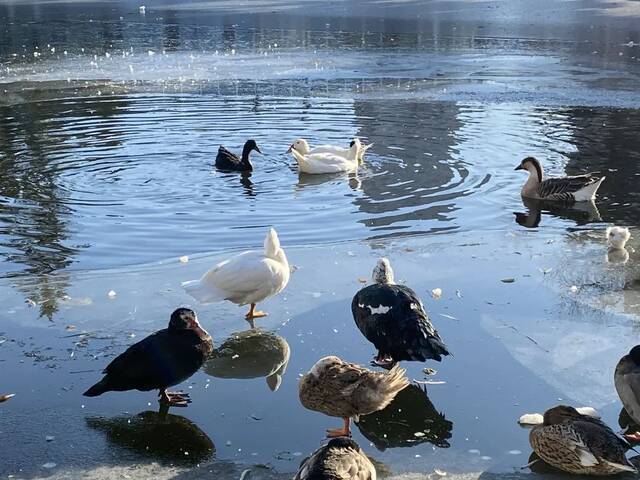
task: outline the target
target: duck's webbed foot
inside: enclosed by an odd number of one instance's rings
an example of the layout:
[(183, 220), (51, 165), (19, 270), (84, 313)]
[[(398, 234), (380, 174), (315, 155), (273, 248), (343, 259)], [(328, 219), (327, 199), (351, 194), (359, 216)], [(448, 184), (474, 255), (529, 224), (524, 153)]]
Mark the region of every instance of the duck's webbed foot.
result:
[(165, 390), (161, 390), (159, 394), (159, 402), (164, 405), (178, 407), (186, 407), (192, 402), (188, 393), (180, 392), (168, 392)]
[(372, 360), (371, 365), (380, 367), (389, 370), (397, 363), (391, 356), (383, 353), (379, 352), (377, 356)]
[(253, 303), (252, 302), (249, 312), (245, 315), (245, 319), (249, 321), (254, 320), (252, 319), (264, 317), (268, 315), (268, 313), (260, 311), (255, 310), (257, 304)]
[(351, 437), (350, 426), (350, 419), (348, 418), (343, 419), (344, 423), (343, 428), (339, 429), (331, 429), (327, 430), (327, 438), (333, 438), (347, 436)]

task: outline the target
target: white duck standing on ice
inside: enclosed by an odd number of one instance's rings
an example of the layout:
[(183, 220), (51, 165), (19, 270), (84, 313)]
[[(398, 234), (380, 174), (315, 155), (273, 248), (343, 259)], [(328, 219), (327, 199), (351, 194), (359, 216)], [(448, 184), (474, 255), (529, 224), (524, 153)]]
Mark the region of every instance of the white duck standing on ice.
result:
[[(351, 147), (356, 143), (356, 138), (350, 142), (349, 148), (326, 144), (319, 145), (312, 148), (310, 146), (306, 139), (296, 139), (289, 148), (288, 153), (294, 150), (303, 155), (316, 154), (324, 154), (328, 153), (333, 154), (347, 158)], [(373, 143), (366, 145), (361, 144), (357, 156), (359, 162), (362, 163), (364, 160), (364, 156), (368, 149), (372, 147)]]
[(281, 247), (277, 233), (272, 227), (265, 238), (263, 251), (254, 250), (241, 253), (221, 262), (205, 273), (201, 279), (186, 282), (182, 285), (188, 293), (201, 303), (205, 304), (224, 300), (228, 300), (239, 305), (250, 305), (250, 309), (245, 318), (250, 321), (268, 314), (255, 310), (256, 304), (282, 291), (287, 285), (290, 275), (290, 268), (284, 251)]
[[(298, 165), (300, 172), (311, 174), (323, 174), (356, 171), (359, 165), (358, 155), (363, 148), (361, 142), (356, 138), (352, 142), (350, 147), (345, 154), (327, 150), (327, 151), (312, 153), (308, 148), (308, 144), (303, 140), (297, 140), (288, 150), (294, 157)], [(296, 142), (300, 142), (300, 148), (310, 151), (308, 153), (301, 153), (296, 146)], [(338, 148), (340, 147), (322, 146), (325, 147)]]
[(535, 157), (526, 157), (514, 170), (524, 170), (528, 172), (529, 176), (522, 188), (521, 193), (522, 197), (543, 200), (573, 202), (592, 201), (594, 200), (598, 189), (605, 177), (596, 177), (591, 174), (587, 174), (575, 176), (559, 177), (545, 179), (542, 165)]

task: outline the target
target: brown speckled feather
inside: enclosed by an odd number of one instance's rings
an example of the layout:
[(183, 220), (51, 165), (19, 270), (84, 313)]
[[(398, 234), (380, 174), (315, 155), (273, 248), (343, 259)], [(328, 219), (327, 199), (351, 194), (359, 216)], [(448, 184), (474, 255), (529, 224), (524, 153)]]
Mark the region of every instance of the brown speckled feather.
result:
[(328, 444), (323, 446), (302, 462), (294, 480), (377, 480), (376, 471), (374, 465), (353, 440), (343, 437), (331, 440)]
[[(530, 433), (529, 440), (534, 452), (547, 463), (564, 471), (575, 474), (609, 475), (626, 471), (635, 472), (634, 468), (626, 458), (625, 453), (629, 446), (608, 427), (598, 419), (582, 415), (573, 409), (574, 414), (570, 411), (571, 417), (559, 418), (552, 422), (548, 421), (546, 412), (544, 423), (533, 428)], [(568, 409), (569, 407), (554, 407)]]
[(327, 357), (331, 360), (314, 372), (315, 367), (300, 380), (299, 391), (300, 401), (305, 408), (323, 413), (330, 416), (348, 418), (356, 418), (360, 415), (365, 415), (382, 409), (390, 403), (398, 392), (410, 384), (405, 375), (405, 370), (396, 366), (388, 373), (374, 372), (360, 366), (344, 362), (336, 357)]

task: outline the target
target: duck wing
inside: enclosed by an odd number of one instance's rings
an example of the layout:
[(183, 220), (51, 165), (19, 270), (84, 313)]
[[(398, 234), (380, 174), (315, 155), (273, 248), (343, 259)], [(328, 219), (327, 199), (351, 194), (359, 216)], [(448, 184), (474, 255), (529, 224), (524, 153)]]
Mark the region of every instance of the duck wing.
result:
[(598, 182), (602, 179), (589, 174), (557, 178), (550, 178), (542, 181), (538, 187), (538, 193), (540, 197), (544, 199), (567, 200), (574, 200), (574, 194), (586, 187)]
[(630, 446), (623, 438), (617, 435), (608, 426), (598, 419), (590, 417), (582, 417), (585, 419), (573, 422), (573, 428), (578, 436), (598, 460), (611, 464), (620, 466), (622, 470), (636, 471), (634, 467), (630, 464), (625, 455)]
[(374, 466), (353, 440), (343, 437), (331, 440), (328, 444), (323, 446), (301, 462), (299, 470), (294, 480), (376, 480), (376, 472)]
[(242, 160), (235, 154), (227, 149), (223, 146), (220, 146), (217, 155), (215, 164), (217, 168), (223, 169), (227, 169), (236, 167)]
[(242, 305), (248, 303), (254, 303), (278, 292), (285, 287), (289, 277), (290, 270), (275, 260), (265, 257), (263, 252), (255, 251), (247, 251), (219, 264), (204, 275), (199, 283), (208, 285), (222, 292), (226, 299)]
[(424, 361), (428, 359), (439, 361), (450, 353), (429, 318), (420, 299), (411, 288), (400, 285), (376, 284), (364, 288), (357, 293), (352, 300), (352, 313), (358, 327), (363, 334), (381, 353), (391, 355), (395, 361), (405, 360)]
[(344, 157), (331, 153), (321, 153), (302, 155), (292, 149), (292, 153), (298, 164), (301, 171), (308, 173), (314, 173), (318, 174), (325, 173), (334, 173), (346, 171), (355, 170), (358, 165), (356, 160), (349, 160)]
[(354, 382), (353, 380), (343, 389), (342, 394), (352, 405), (357, 415), (365, 415), (383, 409), (394, 399), (398, 392), (407, 387), (410, 383), (406, 376), (406, 371), (396, 364), (388, 373), (374, 372), (363, 368), (359, 371), (352, 370), (351, 375), (355, 374), (359, 377)]
[(202, 341), (195, 332), (188, 330), (172, 332), (167, 329), (163, 329), (151, 335), (131, 346), (124, 352), (114, 359), (104, 370), (106, 381), (110, 390), (123, 390), (136, 389), (144, 391), (159, 388), (164, 388), (179, 383), (197, 371), (204, 361), (204, 353), (198, 348)]
[(614, 381), (616, 389), (625, 409), (634, 422), (639, 423), (640, 421), (640, 371), (636, 367), (628, 370), (625, 372), (620, 372), (616, 371)]
[(310, 149), (309, 154), (331, 154), (339, 156), (346, 158), (350, 149), (337, 146), (326, 144), (322, 144)]

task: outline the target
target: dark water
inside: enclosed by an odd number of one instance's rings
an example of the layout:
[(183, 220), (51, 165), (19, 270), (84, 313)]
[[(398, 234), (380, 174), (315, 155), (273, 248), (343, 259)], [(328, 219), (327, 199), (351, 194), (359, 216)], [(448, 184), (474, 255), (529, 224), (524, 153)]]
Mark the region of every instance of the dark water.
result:
[[(309, 2), (304, 11), (276, 1), (225, 10), (220, 5), (150, 4), (141, 16), (137, 3), (96, 4), (0, 4), (0, 298), (5, 308), (0, 327), (0, 390), (17, 394), (0, 409), (0, 435), (10, 440), (0, 453), (0, 474), (31, 478), (42, 476), (236, 478), (248, 467), (253, 478), (286, 478), (321, 443), (323, 431), (335, 421), (304, 410), (297, 401), (297, 380), (321, 355), (334, 354), (366, 365), (373, 352), (354, 327), (348, 304), (380, 255), (390, 256), (400, 278), (418, 291), (455, 356), (436, 366), (435, 385), (407, 390), (389, 410), (362, 419), (353, 436), (387, 474), (428, 473), (437, 467), (457, 474), (519, 474), (528, 457), (527, 433), (514, 423), (522, 413), (540, 411), (560, 401), (597, 407), (614, 424), (620, 407), (612, 387), (612, 368), (638, 336), (635, 321), (639, 313), (637, 252), (622, 267), (607, 261), (602, 231), (608, 224), (638, 226), (640, 161), (638, 83), (639, 32), (632, 22), (597, 2), (584, 2), (583, 14), (572, 13), (555, 2), (541, 2), (525, 22), (523, 3), (495, 4), (495, 15), (475, 5), (343, 2), (328, 14), (320, 3)], [(262, 333), (247, 333), (241, 310), (231, 305), (193, 306), (225, 353), (186, 383), (195, 403), (164, 418), (158, 416), (154, 396), (138, 392), (85, 399), (80, 395), (112, 357), (137, 339), (165, 325), (171, 309), (192, 300), (178, 287), (233, 251), (261, 245), (267, 225), (277, 228), (292, 263), (299, 267), (285, 293), (264, 304), (271, 315), (261, 323)], [(597, 171), (606, 175), (596, 206), (568, 207), (523, 203), (518, 194), (524, 178), (512, 169), (526, 155), (539, 156), (552, 176)], [(345, 145), (354, 135), (374, 144), (358, 174), (302, 176), (285, 150), (294, 139)], [(265, 155), (254, 155), (252, 175), (222, 174), (211, 167), (219, 144), (238, 151), (247, 138), (255, 138)], [(425, 380), (421, 365), (408, 365), (410, 378)], [(445, 292), (440, 301), (429, 297), (435, 287)]]

